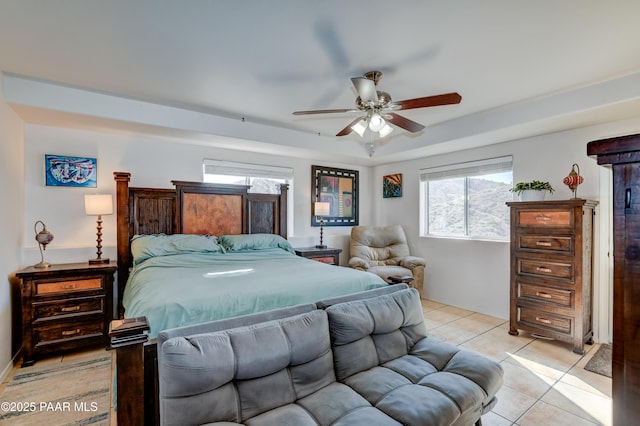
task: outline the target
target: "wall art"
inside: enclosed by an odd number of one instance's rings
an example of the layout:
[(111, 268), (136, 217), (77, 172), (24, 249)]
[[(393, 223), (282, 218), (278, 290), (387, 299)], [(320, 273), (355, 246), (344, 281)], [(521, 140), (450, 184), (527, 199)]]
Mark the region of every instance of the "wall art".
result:
[(95, 158), (78, 157), (58, 155), (45, 154), (45, 182), (46, 186), (79, 187), (88, 187), (93, 188), (97, 187), (97, 162)]

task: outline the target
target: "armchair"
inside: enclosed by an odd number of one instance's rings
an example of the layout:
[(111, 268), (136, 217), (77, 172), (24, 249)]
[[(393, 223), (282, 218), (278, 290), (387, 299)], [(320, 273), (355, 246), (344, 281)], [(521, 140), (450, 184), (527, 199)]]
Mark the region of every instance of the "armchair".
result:
[(412, 276), (414, 280), (414, 285), (422, 297), (424, 278), (425, 259), (410, 255), (409, 247), (403, 229), (400, 225), (391, 225), (389, 226), (354, 226), (351, 231), (349, 267), (374, 273), (387, 281), (389, 276)]

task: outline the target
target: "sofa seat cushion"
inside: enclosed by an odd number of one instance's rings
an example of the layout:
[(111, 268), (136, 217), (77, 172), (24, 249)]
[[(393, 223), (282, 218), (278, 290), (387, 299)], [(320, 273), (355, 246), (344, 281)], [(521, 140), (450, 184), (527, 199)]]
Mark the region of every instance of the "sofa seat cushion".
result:
[(413, 289), (406, 289), (386, 295), (327, 307), (337, 380), (351, 387), (374, 406), (403, 424), (412, 425), (468, 425), (474, 423), (496, 403), (495, 395), (503, 381), (503, 371), (499, 364), (483, 356), (426, 336), (423, 314), (417, 291)]
[(159, 367), (161, 422), (166, 425), (173, 424), (179, 425), (194, 424), (221, 421), (245, 423), (248, 419), (295, 402), (335, 382), (326, 311), (316, 310), (306, 313), (286, 318), (228, 330), (183, 337), (173, 337), (164, 342), (159, 349)]

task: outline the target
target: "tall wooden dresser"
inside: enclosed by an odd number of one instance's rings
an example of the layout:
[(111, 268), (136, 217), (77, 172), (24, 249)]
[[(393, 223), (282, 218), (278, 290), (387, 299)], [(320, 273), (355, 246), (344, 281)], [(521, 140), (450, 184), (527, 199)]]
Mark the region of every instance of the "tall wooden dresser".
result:
[(589, 142), (587, 146), (588, 155), (597, 157), (597, 164), (611, 166), (613, 173), (613, 255), (614, 259), (613, 284), (613, 340), (612, 373), (612, 411), (614, 425), (626, 425), (637, 424), (640, 417), (640, 134), (636, 134)]
[(572, 199), (567, 201), (507, 202), (511, 209), (511, 258), (510, 323), (509, 334), (518, 335), (520, 329), (541, 337), (550, 338), (573, 343), (573, 352), (584, 354), (584, 343), (592, 342), (593, 333), (592, 322), (592, 258), (594, 209), (598, 202), (581, 199)]

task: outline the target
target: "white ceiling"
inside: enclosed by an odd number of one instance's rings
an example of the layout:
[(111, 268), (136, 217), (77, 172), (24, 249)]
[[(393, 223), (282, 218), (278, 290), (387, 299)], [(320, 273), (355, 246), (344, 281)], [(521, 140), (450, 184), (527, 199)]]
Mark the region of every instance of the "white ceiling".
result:
[[(349, 161), (375, 164), (562, 130), (640, 115), (640, 0), (487, 0), (345, 1), (277, 0), (268, 1), (160, 0), (78, 1), (0, 0), (0, 69), (5, 72), (6, 99), (29, 122), (81, 127), (87, 121), (117, 130), (133, 126), (159, 134), (192, 138), (200, 143), (228, 144), (215, 129), (184, 124), (161, 123), (139, 119), (113, 119), (106, 104), (71, 113), (55, 104), (68, 100), (63, 91), (73, 87), (115, 99), (140, 101), (151, 109), (166, 107), (219, 125), (244, 122), (247, 130), (235, 130), (234, 148), (277, 153), (299, 152), (303, 155), (343, 152)], [(405, 111), (401, 114), (428, 127), (416, 136), (397, 128), (370, 159), (357, 134), (341, 138), (333, 136), (355, 117), (351, 114), (292, 116), (294, 110), (352, 108), (356, 96), (349, 79), (373, 69), (385, 72), (378, 89), (389, 92), (395, 101), (455, 91), (462, 95), (461, 104)], [(11, 77), (49, 81), (64, 95), (44, 106), (28, 98)]]

